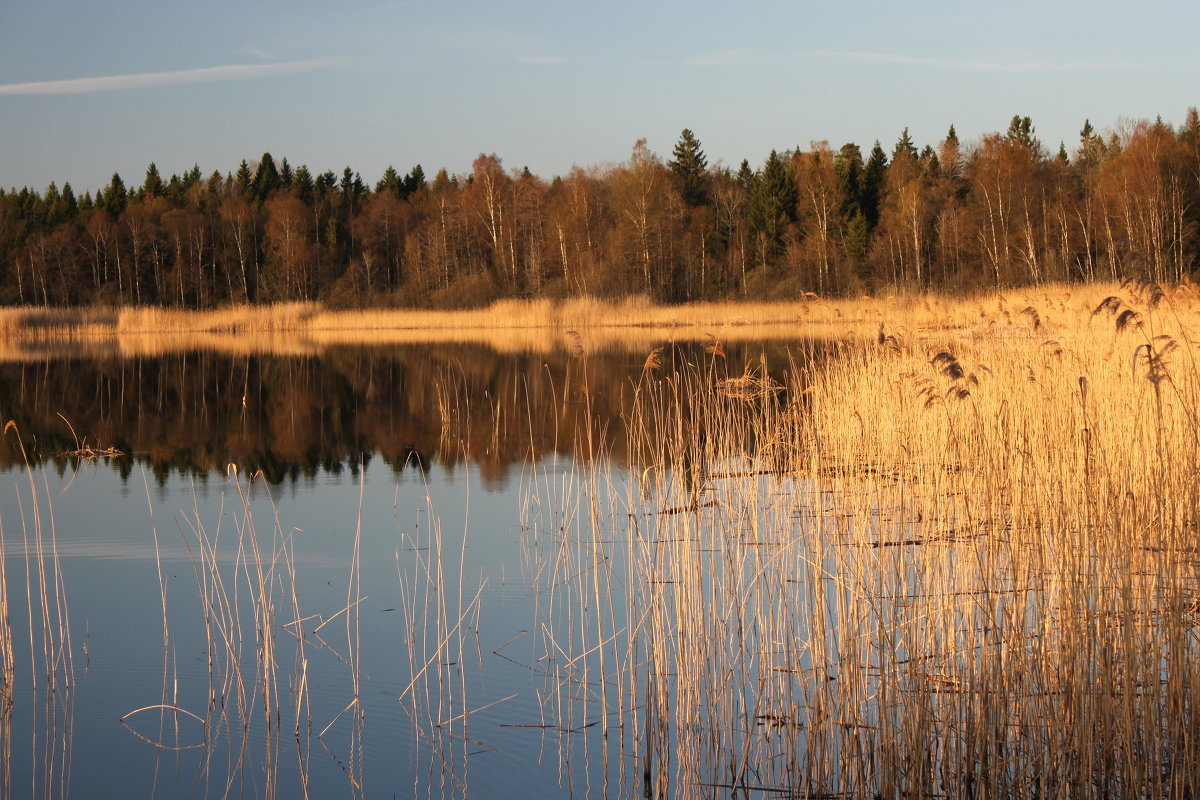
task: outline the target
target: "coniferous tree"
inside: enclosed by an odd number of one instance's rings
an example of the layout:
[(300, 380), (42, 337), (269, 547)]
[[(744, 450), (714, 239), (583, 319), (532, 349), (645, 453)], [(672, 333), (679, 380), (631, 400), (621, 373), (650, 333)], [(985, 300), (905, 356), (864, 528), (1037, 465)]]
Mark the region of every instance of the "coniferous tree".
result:
[(146, 172), (145, 178), (140, 193), (145, 196), (162, 196), (164, 193), (164, 184), (155, 163), (151, 161)]
[(1041, 143), (1034, 134), (1034, 128), (1031, 118), (1027, 116), (1014, 115), (1005, 136), (1008, 141), (1026, 149), (1036, 158), (1041, 159)]
[(918, 159), (918, 151), (909, 133), (909, 129), (905, 127), (895, 146), (892, 157), (892, 162), (905, 155), (914, 161)]
[(426, 188), (426, 180), (424, 171), (421, 165), (417, 163), (404, 180), (404, 188), (406, 196), (418, 191), (424, 191)]
[(237, 171), (234, 181), (235, 190), (238, 196), (247, 201), (252, 200), (254, 195), (253, 177), (247, 161), (243, 159)]
[(855, 143), (845, 143), (835, 157), (834, 167), (838, 180), (838, 187), (841, 203), (839, 214), (843, 220), (848, 220), (857, 213), (861, 214), (862, 207), (863, 175), (864, 166), (860, 149)]
[(114, 172), (108, 186), (102, 190), (98, 198), (98, 204), (106, 210), (114, 218), (119, 216), (124, 210), (128, 201), (128, 197), (125, 185), (118, 173)]
[(306, 165), (302, 165), (295, 170), (292, 181), (292, 188), (295, 193), (297, 198), (306, 205), (312, 205), (314, 198), (314, 182), (311, 174)]
[(888, 168), (888, 160), (878, 140), (876, 140), (864, 169), (860, 204), (869, 229), (873, 230), (879, 222), (880, 210)]
[(742, 160), (736, 178), (737, 182), (747, 194), (751, 191), (754, 179), (754, 172), (751, 168), (747, 158)]
[(667, 163), (676, 178), (681, 195), (686, 205), (693, 207), (704, 205), (708, 202), (707, 177), (707, 160), (700, 143), (691, 130), (684, 128), (673, 152), (673, 160)]
[(784, 235), (789, 223), (795, 220), (798, 197), (798, 190), (789, 163), (773, 149), (762, 170), (755, 175), (750, 195), (749, 212), (749, 229), (757, 247), (760, 265), (764, 265), (775, 258), (782, 249)]
[(393, 166), (389, 165), (385, 171), (381, 179), (376, 183), (375, 192), (379, 193), (387, 191), (392, 193), (398, 198), (402, 197), (404, 192), (403, 180), (398, 174)]
[(254, 176), (253, 187), (253, 196), (260, 205), (266, 201), (281, 185), (280, 175), (273, 158), (269, 152), (264, 152)]

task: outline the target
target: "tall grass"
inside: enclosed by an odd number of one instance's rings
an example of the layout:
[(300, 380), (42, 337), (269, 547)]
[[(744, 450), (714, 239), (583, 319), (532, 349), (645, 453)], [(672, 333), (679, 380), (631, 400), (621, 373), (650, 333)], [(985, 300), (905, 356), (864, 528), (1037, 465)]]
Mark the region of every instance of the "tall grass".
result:
[(548, 599), (541, 604), (545, 660), (553, 653), (572, 668), (556, 682), (551, 703), (568, 711), (561, 732), (619, 707), (621, 731), (606, 746), (621, 764), (634, 757), (643, 782), (619, 770), (620, 793), (659, 796), (761, 792), (825, 797), (910, 796), (1193, 796), (1200, 781), (1197, 564), (1200, 381), (1190, 334), (1200, 328), (1195, 292), (1134, 285), (1086, 306), (1055, 297), (1040, 307), (996, 297), (980, 308), (972, 333), (927, 327), (924, 308), (886, 318), (875, 332), (831, 346), (831, 356), (793, 370), (787, 393), (775, 392), (765, 371), (724, 372), (717, 351), (698, 363), (649, 366), (638, 385), (639, 406), (627, 423), (640, 443), (644, 466), (615, 498), (606, 483), (621, 480), (595, 459), (588, 475), (562, 487), (540, 481), (528, 523), (541, 539), (534, 561)]
[[(5, 525), (6, 513), (0, 513), (0, 763), (0, 796), (65, 797), (70, 794), (75, 672), (67, 589), (60, 565), (50, 489), (44, 473), (33, 466), (25, 456), (25, 468), (15, 495), (15, 516), (20, 532), (19, 542)], [(29, 744), (32, 762), (27, 785), (14, 786), (12, 771), (15, 706), (26, 703), (30, 729), (17, 731)], [(20, 555), (24, 590), (24, 620), (11, 618), (9, 555)], [(14, 626), (24, 622), (28, 638), (17, 643)], [(20, 443), (15, 423), (7, 422), (1, 435), (12, 435)], [(27, 644), (26, 661), (17, 657)], [(7, 509), (7, 518), (12, 521), (14, 509)]]

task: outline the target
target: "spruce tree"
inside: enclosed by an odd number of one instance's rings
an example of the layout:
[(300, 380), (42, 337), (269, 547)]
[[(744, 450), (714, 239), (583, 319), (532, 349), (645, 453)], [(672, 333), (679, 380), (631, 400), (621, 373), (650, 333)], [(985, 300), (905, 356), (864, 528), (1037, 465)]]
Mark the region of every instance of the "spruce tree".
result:
[(760, 264), (764, 264), (774, 259), (782, 249), (783, 237), (788, 224), (795, 219), (798, 196), (798, 190), (788, 161), (772, 150), (761, 172), (755, 175), (750, 195), (749, 216), (749, 229), (758, 244)]
[(314, 182), (311, 174), (306, 165), (302, 165), (294, 171), (292, 186), (297, 198), (306, 205), (311, 205), (313, 201), (314, 189)]
[(869, 229), (873, 229), (878, 224), (880, 213), (880, 207), (884, 189), (888, 165), (888, 160), (878, 140), (876, 140), (864, 169), (862, 194), (860, 204)]
[(281, 184), (279, 173), (273, 158), (269, 152), (264, 152), (254, 177), (253, 190), (253, 195), (256, 201), (260, 204), (264, 203), (269, 196), (279, 188)]
[(737, 183), (749, 194), (753, 186), (755, 172), (751, 169), (747, 159), (743, 159), (736, 176)]
[(423, 191), (426, 187), (426, 181), (425, 174), (421, 165), (417, 164), (405, 178), (404, 183), (405, 194), (407, 195), (417, 191)]
[(704, 205), (708, 203), (707, 176), (707, 161), (699, 141), (690, 129), (684, 128), (673, 152), (673, 160), (668, 162), (668, 166), (675, 175), (682, 197), (686, 205), (693, 207)]
[(234, 179), (235, 190), (238, 196), (245, 200), (250, 201), (253, 197), (253, 179), (247, 162), (244, 158), (240, 164)]
[(905, 127), (894, 148), (892, 160), (893, 162), (902, 156), (906, 156), (915, 161), (918, 157), (918, 151), (909, 133), (909, 129)]
[(118, 173), (114, 172), (109, 185), (102, 190), (98, 198), (98, 204), (116, 219), (124, 210), (128, 201), (128, 197), (125, 185)]
[(375, 192), (380, 193), (386, 191), (390, 192), (399, 198), (403, 196), (403, 180), (401, 179), (393, 166), (389, 165), (382, 177), (377, 183), (375, 187)]
[(164, 196), (164, 184), (155, 163), (152, 161), (148, 166), (143, 184), (141, 190), (141, 194), (145, 196)]
[(1014, 115), (1011, 121), (1005, 138), (1010, 142), (1026, 149), (1036, 157), (1040, 156), (1041, 144), (1034, 134), (1034, 128), (1031, 118), (1027, 116)]
[(861, 213), (863, 173), (863, 163), (860, 149), (855, 143), (845, 143), (835, 157), (834, 166), (838, 181), (839, 194), (841, 195), (841, 205), (839, 213), (843, 220), (848, 221), (853, 215)]

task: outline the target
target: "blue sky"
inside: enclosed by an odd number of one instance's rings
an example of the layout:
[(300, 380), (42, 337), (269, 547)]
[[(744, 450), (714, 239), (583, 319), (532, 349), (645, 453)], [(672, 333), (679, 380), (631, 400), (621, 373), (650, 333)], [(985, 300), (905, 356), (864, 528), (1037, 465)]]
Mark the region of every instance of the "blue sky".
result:
[(965, 141), (1005, 127), (1013, 114), (1030, 115), (1046, 147), (1074, 146), (1085, 117), (1103, 131), (1125, 120), (1155, 117), (1179, 124), (1189, 106), (1199, 104), (1200, 4), (1087, 2), (1054, 3), (888, 2), (712, 2), (456, 2), (224, 2), (3, 0), (0, 11), (0, 184), (5, 187), (70, 182), (78, 192), (97, 189), (117, 170), (129, 185), (139, 184), (151, 160), (167, 175), (198, 165), (206, 175), (270, 153), (319, 172), (351, 165), (373, 184), (388, 165), (466, 172), (479, 152), (496, 152), (510, 169), (526, 166), (543, 177), (626, 159), (638, 137), (666, 158), (684, 126), (697, 133), (711, 162), (761, 164), (768, 152), (826, 139), (835, 147), (854, 140), (866, 151), (877, 137), (889, 149), (906, 125), (918, 145), (938, 142), (952, 122)]

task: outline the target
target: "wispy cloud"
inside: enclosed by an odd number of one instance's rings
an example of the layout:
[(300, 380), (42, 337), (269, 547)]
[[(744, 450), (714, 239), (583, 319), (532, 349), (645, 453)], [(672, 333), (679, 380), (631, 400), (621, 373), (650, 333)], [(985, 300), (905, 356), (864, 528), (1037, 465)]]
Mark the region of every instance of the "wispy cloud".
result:
[(1093, 71), (1125, 68), (1131, 64), (1122, 61), (1052, 61), (1018, 55), (1001, 59), (952, 59), (924, 57), (901, 54), (854, 51), (810, 51), (809, 55), (819, 58), (825, 57), (850, 62), (899, 64), (962, 71), (1009, 73), (1058, 72)]
[(564, 57), (556, 57), (548, 56), (544, 57), (534, 56), (524, 56), (517, 59), (522, 63), (531, 64), (560, 64), (565, 63), (569, 60)]
[(0, 84), (0, 95), (46, 95), (79, 94), (163, 87), (167, 86), (272, 77), (339, 66), (346, 62), (340, 56), (263, 64), (236, 64), (194, 69), (23, 83)]

